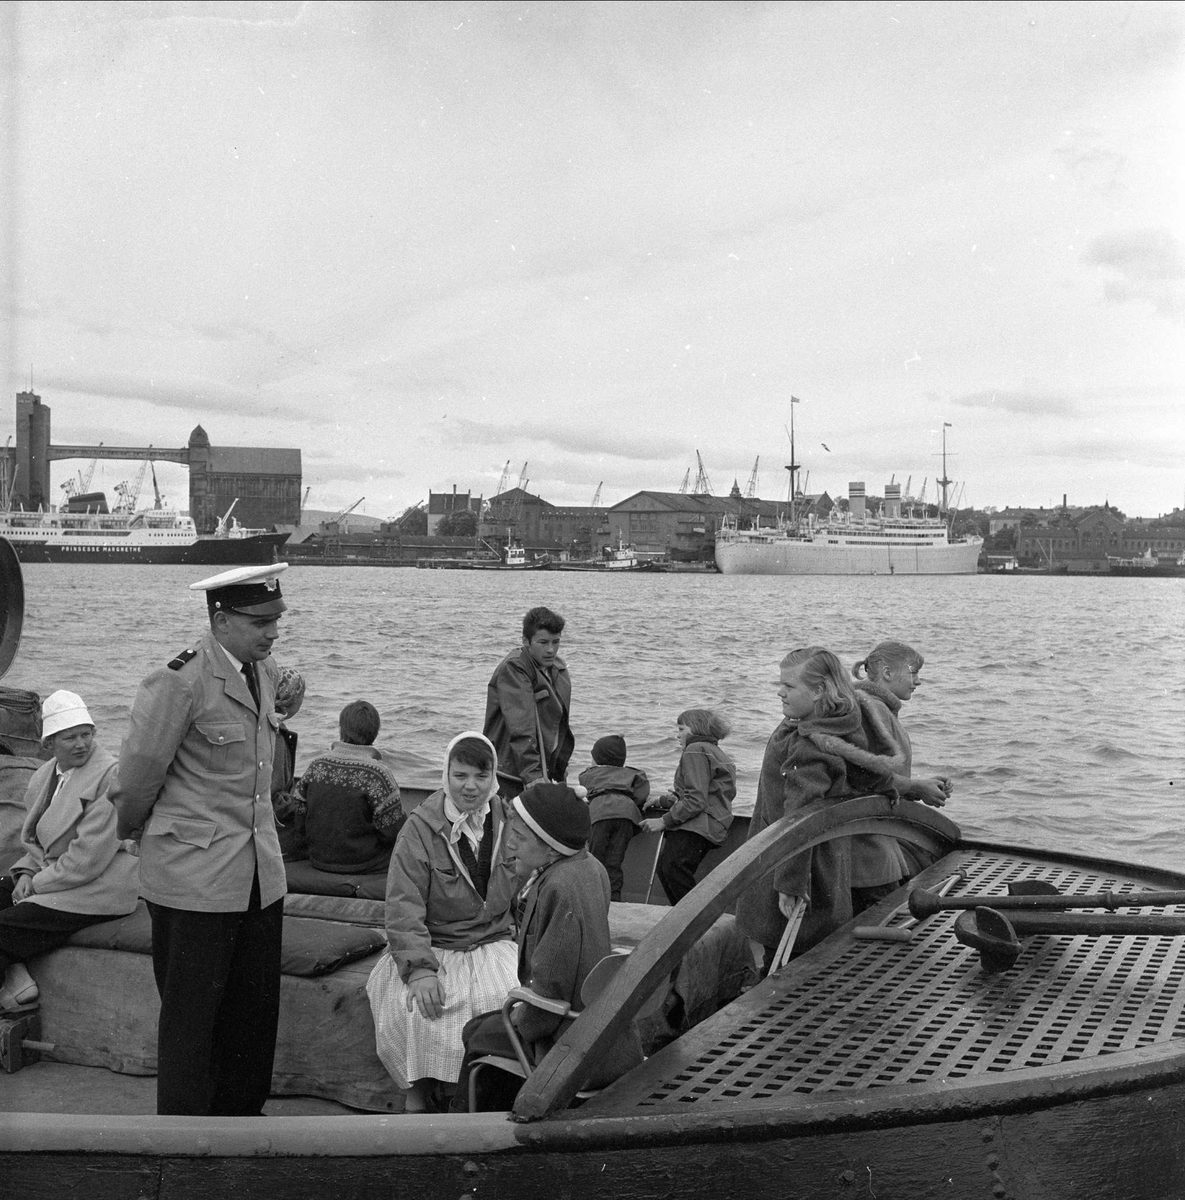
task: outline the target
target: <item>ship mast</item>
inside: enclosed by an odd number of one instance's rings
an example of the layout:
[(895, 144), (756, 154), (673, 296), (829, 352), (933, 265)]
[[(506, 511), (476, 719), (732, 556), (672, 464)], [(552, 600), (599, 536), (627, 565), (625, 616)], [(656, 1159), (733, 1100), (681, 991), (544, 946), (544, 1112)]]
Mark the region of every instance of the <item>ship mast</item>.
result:
[(790, 480), (789, 487), (790, 521), (793, 526), (796, 522), (797, 475), (801, 465), (796, 462), (794, 426), (794, 405), (801, 402), (798, 398), (790, 396), (790, 427), (789, 431), (791, 451), (791, 462), (784, 467), (789, 473)]
[(947, 477), (946, 458), (946, 428), (951, 427), (950, 423), (944, 421), (942, 431), (942, 454), (943, 460), (942, 477), (936, 481), (942, 487), (942, 496), (940, 513), (944, 515), (948, 512), (948, 488), (952, 481)]

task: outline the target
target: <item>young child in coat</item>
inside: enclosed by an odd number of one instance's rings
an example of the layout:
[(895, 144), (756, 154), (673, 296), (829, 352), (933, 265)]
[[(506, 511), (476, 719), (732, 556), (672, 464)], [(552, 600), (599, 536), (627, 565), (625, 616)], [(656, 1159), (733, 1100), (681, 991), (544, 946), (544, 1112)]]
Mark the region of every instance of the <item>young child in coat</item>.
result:
[[(812, 739), (825, 751), (838, 754), (850, 763), (877, 774), (890, 773), (900, 795), (937, 807), (943, 806), (954, 788), (949, 777), (917, 778), (911, 777), (912, 751), (910, 739), (899, 719), (900, 709), (917, 688), (924, 659), (915, 649), (899, 641), (882, 642), (852, 668), (867, 749), (817, 733)], [(906, 879), (929, 864), (921, 851), (886, 835), (861, 835), (852, 839), (853, 901), (857, 912), (882, 899)]]
[(645, 772), (626, 765), (627, 747), (624, 739), (616, 734), (597, 739), (592, 748), (593, 765), (580, 773), (579, 782), (586, 790), (592, 824), (588, 851), (606, 868), (611, 888), (611, 900), (620, 902), (623, 883), (622, 863), (629, 843), (642, 821), (642, 807), (650, 795), (650, 784)]
[[(518, 981), (547, 999), (568, 1001), (574, 1016), (562, 1017), (527, 1004), (516, 1006), (512, 1020), (530, 1059), (538, 1064), (584, 1006), (581, 995), (585, 979), (594, 966), (611, 952), (609, 925), (609, 880), (603, 867), (586, 849), (591, 820), (587, 804), (567, 785), (535, 782), (512, 801), (506, 836), (506, 861), (516, 878), (528, 878), (518, 930)], [(465, 1054), (451, 1109), (465, 1112), (468, 1106), (468, 1078), (473, 1060), (489, 1053), (514, 1059), (514, 1050), (497, 1009), (472, 1018), (464, 1029)], [(633, 1024), (600, 1060), (587, 1086), (601, 1088), (642, 1061), (641, 1043)], [(523, 1081), (517, 1076), (485, 1070), (479, 1079), (478, 1110), (508, 1110)]]
[[(839, 800), (876, 791), (896, 795), (888, 772), (877, 774), (850, 763), (832, 748), (824, 751), (813, 738), (817, 733), (867, 749), (859, 704), (844, 669), (834, 654), (818, 646), (794, 650), (782, 660), (778, 690), (784, 718), (771, 736), (765, 751), (749, 835), (751, 839), (775, 821), (821, 799)], [(789, 858), (743, 893), (737, 904), (736, 923), (749, 938), (765, 947), (766, 969), (782, 936), (794, 900), (801, 897), (809, 902), (794, 949), (803, 952), (852, 917), (850, 838), (839, 838)]]
[(687, 709), (677, 717), (677, 737), (683, 749), (671, 791), (658, 798), (650, 807), (664, 810), (661, 817), (651, 817), (641, 823), (644, 829), (665, 834), (657, 866), (657, 875), (672, 905), (677, 904), (695, 885), (695, 871), (712, 847), (722, 844), (732, 821), (731, 801), (736, 797), (736, 768), (732, 758), (717, 744), (732, 730), (729, 722), (711, 709)]

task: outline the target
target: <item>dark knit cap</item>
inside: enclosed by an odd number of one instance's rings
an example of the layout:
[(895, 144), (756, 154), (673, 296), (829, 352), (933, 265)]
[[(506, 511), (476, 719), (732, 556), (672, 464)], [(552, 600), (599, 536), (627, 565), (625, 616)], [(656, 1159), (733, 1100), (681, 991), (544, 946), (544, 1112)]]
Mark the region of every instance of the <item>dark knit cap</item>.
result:
[(592, 829), (588, 805), (570, 788), (563, 784), (537, 782), (528, 786), (521, 795), (513, 799), (513, 806), (529, 827), (552, 848), (567, 856), (575, 854), (587, 844)]
[(592, 747), (592, 759), (595, 764), (622, 767), (626, 764), (627, 750), (625, 739), (618, 735), (608, 735), (597, 740)]

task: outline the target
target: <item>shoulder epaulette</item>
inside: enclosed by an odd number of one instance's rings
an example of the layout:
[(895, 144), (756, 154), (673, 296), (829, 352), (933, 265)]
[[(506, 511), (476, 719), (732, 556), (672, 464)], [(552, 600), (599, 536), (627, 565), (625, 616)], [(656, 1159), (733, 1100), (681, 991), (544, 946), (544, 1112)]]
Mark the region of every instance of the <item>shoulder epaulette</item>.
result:
[(189, 662), (197, 655), (198, 651), (194, 647), (181, 652), (167, 664), (169, 670), (179, 670)]

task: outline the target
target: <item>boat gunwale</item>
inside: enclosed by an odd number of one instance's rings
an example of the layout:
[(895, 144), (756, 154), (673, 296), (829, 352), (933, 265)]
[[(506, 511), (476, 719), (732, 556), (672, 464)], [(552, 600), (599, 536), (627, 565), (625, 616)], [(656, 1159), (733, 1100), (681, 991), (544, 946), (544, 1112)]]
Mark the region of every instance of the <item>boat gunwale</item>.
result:
[(86, 1154), (191, 1158), (344, 1157), (404, 1157), (487, 1154), (516, 1151), (581, 1151), (796, 1138), (906, 1126), (947, 1123), (1034, 1112), (1185, 1083), (1185, 1041), (1176, 1040), (1115, 1054), (1086, 1061), (1077, 1072), (1062, 1064), (1011, 1071), (987, 1081), (983, 1077), (881, 1088), (856, 1095), (825, 1094), (793, 1100), (718, 1101), (677, 1112), (581, 1117), (568, 1115), (525, 1124), (511, 1120), (509, 1113), (426, 1115), (387, 1114), (239, 1117), (126, 1116), (46, 1113), (6, 1114), (0, 1125), (0, 1154)]

